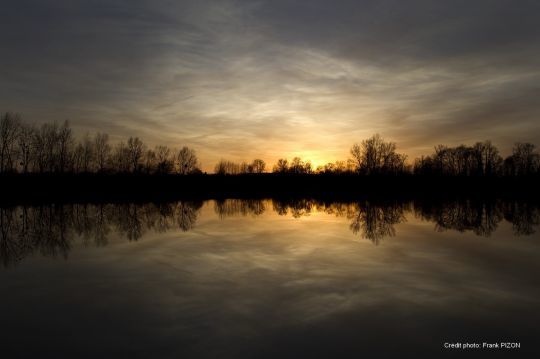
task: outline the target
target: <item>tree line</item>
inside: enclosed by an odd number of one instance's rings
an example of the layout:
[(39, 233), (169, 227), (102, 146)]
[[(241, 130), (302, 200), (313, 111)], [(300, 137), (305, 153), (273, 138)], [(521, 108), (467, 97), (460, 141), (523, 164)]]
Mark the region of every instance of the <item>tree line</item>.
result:
[(436, 146), (434, 153), (428, 156), (417, 159), (414, 164), (414, 173), (421, 175), (472, 176), (527, 176), (539, 173), (540, 165), (540, 157), (533, 144), (529, 143), (516, 143), (513, 148), (512, 154), (503, 159), (498, 150), (489, 140), (484, 142), (478, 142), (471, 146), (462, 145), (455, 147), (450, 147), (442, 145)]
[[(350, 150), (351, 158), (345, 161), (339, 160), (314, 168), (310, 161), (304, 161), (299, 157), (295, 157), (290, 161), (285, 158), (280, 158), (272, 168), (272, 173), (283, 174), (324, 174), (341, 175), (345, 174), (354, 175), (387, 175), (398, 176), (402, 175), (433, 176), (487, 177), (502, 176), (523, 176), (538, 175), (540, 171), (540, 156), (534, 144), (528, 143), (516, 143), (512, 150), (512, 154), (504, 158), (500, 155), (499, 151), (490, 141), (478, 142), (471, 146), (463, 145), (452, 147), (441, 145), (436, 146), (433, 154), (415, 159), (412, 165), (407, 162), (407, 155), (397, 152), (397, 145), (393, 142), (386, 141), (378, 134), (353, 145)], [(252, 172), (253, 165), (222, 160), (216, 165), (215, 173), (226, 174), (263, 173), (265, 168), (265, 163), (261, 160), (253, 161), (262, 163), (260, 172)]]
[[(99, 132), (92, 136), (87, 134), (76, 140), (68, 121), (61, 123), (47, 123), (38, 127), (24, 123), (18, 114), (7, 112), (0, 116), (0, 173), (133, 173), (156, 174), (201, 174), (201, 165), (194, 149), (184, 146), (178, 150), (161, 145), (150, 148), (138, 137), (131, 137), (112, 145), (107, 134)], [(441, 145), (436, 146), (432, 154), (415, 159), (412, 165), (408, 163), (406, 155), (398, 152), (396, 143), (385, 140), (377, 134), (352, 146), (350, 150), (351, 159), (334, 161), (315, 168), (311, 162), (295, 157), (291, 160), (280, 158), (272, 168), (268, 168), (265, 161), (261, 159), (240, 163), (223, 159), (214, 166), (214, 173), (220, 175), (259, 174), (271, 171), (277, 174), (338, 174), (377, 175), (462, 176), (466, 177), (479, 176), (485, 177), (498, 176), (524, 176), (537, 175), (540, 170), (540, 156), (532, 143), (515, 143), (511, 155), (504, 158), (490, 141), (478, 142), (471, 146), (463, 145), (452, 147)]]
[(84, 135), (81, 140), (76, 140), (67, 120), (63, 124), (53, 123), (47, 123), (39, 127), (26, 124), (22, 122), (19, 115), (11, 113), (4, 113), (0, 119), (0, 173), (105, 173), (192, 174), (201, 172), (199, 162), (194, 150), (186, 146), (178, 150), (161, 145), (150, 148), (138, 137), (130, 137), (125, 141), (121, 141), (113, 145), (110, 142), (108, 134), (98, 132), (94, 136)]

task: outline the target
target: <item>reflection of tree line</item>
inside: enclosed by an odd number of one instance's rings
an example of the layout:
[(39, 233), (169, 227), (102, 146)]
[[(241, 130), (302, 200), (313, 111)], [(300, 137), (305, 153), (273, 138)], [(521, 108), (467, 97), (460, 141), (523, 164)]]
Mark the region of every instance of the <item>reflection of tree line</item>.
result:
[[(162, 232), (179, 228), (185, 232), (195, 227), (202, 201), (182, 201), (173, 203), (117, 204), (78, 204), (27, 206), (0, 208), (0, 258), (6, 266), (34, 253), (50, 256), (67, 256), (75, 237), (80, 237), (85, 244), (105, 245), (112, 232), (130, 240), (137, 240), (149, 231)], [(469, 231), (477, 235), (488, 236), (496, 230), (500, 222), (504, 219), (512, 223), (514, 235), (531, 235), (540, 223), (540, 207), (535, 203), (519, 201), (485, 200), (461, 200), (441, 202), (418, 201), (414, 202), (392, 201), (375, 201), (337, 202), (306, 199), (290, 199), (286, 200), (272, 200), (271, 205), (276, 214), (298, 218), (318, 211), (350, 220), (349, 227), (352, 232), (377, 244), (382, 238), (395, 235), (395, 225), (405, 221), (405, 214), (413, 210), (417, 217), (434, 223), (438, 231), (453, 230), (462, 232)], [(270, 202), (263, 200), (226, 199), (214, 201), (214, 210), (220, 218), (235, 216), (259, 216), (265, 212)]]
[(503, 209), (498, 201), (479, 201), (464, 200), (460, 201), (448, 202), (443, 206), (426, 203), (415, 203), (416, 215), (425, 220), (435, 223), (435, 227), (437, 231), (455, 230), (460, 232), (471, 231), (477, 235), (488, 236), (497, 229), (498, 224), (503, 218)]
[[(309, 215), (313, 212), (323, 212), (340, 217), (344, 217), (350, 220), (349, 228), (354, 233), (378, 243), (382, 238), (396, 235), (394, 225), (401, 223), (406, 220), (405, 214), (413, 210), (418, 217), (424, 220), (435, 223), (435, 229), (439, 231), (453, 230), (461, 232), (469, 231), (477, 235), (490, 236), (497, 228), (499, 223), (504, 219), (512, 223), (514, 235), (529, 235), (535, 232), (535, 226), (540, 225), (540, 207), (535, 203), (520, 201), (482, 200), (460, 200), (440, 202), (420, 201), (371, 201), (367, 200), (352, 202), (341, 202), (323, 201), (308, 199), (291, 199), (285, 200), (273, 199), (272, 203), (273, 209), (278, 215), (290, 215), (295, 218)], [(215, 211), (222, 218), (229, 216), (246, 215), (258, 216), (265, 211), (265, 200), (242, 200), (236, 199), (216, 202)]]
[(440, 231), (451, 230), (455, 230), (461, 232), (470, 231), (478, 235), (489, 237), (497, 228), (499, 223), (504, 219), (512, 224), (514, 235), (529, 235), (535, 232), (534, 227), (539, 225), (540, 221), (540, 213), (538, 204), (529, 203), (521, 201), (481, 200), (459, 200), (445, 202), (443, 205), (426, 202), (415, 202), (415, 213), (421, 218), (431, 222), (435, 222), (436, 229)]
[(296, 218), (315, 212), (323, 212), (334, 215), (338, 217), (345, 217), (350, 220), (349, 228), (355, 234), (359, 234), (364, 238), (368, 238), (377, 244), (383, 237), (395, 235), (394, 225), (399, 223), (405, 221), (405, 212), (410, 209), (410, 205), (405, 202), (386, 202), (377, 204), (367, 201), (348, 203), (327, 202), (310, 200), (300, 200), (274, 201), (274, 210), (280, 215), (286, 215), (290, 212), (291, 215)]
[(129, 240), (137, 240), (150, 230), (158, 232), (164, 232), (174, 228), (179, 228), (184, 231), (192, 229), (196, 222), (199, 209), (203, 206), (201, 201), (151, 204), (83, 204), (51, 205), (24, 207), (0, 208), (0, 255), (2, 262), (6, 266), (34, 253), (39, 253), (46, 256), (60, 256), (67, 257), (68, 253), (71, 248), (74, 238), (80, 237), (84, 244), (93, 244), (97, 246), (107, 245), (109, 235), (113, 232)]
[(266, 209), (265, 201), (261, 200), (235, 199), (228, 199), (224, 200), (216, 200), (214, 204), (215, 211), (222, 219), (226, 217), (233, 216), (238, 216), (240, 215), (244, 216), (249, 215), (256, 216), (260, 215), (264, 213)]

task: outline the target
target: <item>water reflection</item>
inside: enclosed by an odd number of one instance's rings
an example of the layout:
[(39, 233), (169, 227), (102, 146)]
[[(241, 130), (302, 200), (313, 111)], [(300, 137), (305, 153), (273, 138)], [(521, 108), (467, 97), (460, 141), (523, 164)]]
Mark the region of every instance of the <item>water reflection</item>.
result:
[(280, 215), (286, 215), (290, 213), (295, 218), (309, 215), (312, 211), (321, 212), (334, 215), (338, 217), (345, 217), (350, 220), (349, 229), (355, 234), (359, 234), (363, 238), (371, 239), (376, 245), (384, 237), (396, 235), (394, 225), (406, 221), (405, 214), (411, 208), (409, 202), (388, 202), (359, 201), (350, 203), (336, 202), (326, 202), (302, 199), (300, 200), (288, 200), (284, 201), (274, 200), (273, 205), (274, 210)]
[(499, 223), (502, 221), (504, 208), (499, 201), (460, 200), (443, 203), (445, 205), (440, 205), (422, 202), (415, 203), (416, 214), (427, 221), (434, 222), (436, 230), (440, 231), (453, 230), (461, 232), (471, 231), (477, 235), (488, 237), (497, 229)]
[(419, 202), (414, 203), (415, 214), (424, 220), (434, 222), (436, 230), (440, 231), (453, 230), (461, 232), (469, 231), (480, 236), (489, 237), (497, 228), (500, 222), (504, 219), (512, 224), (514, 235), (518, 236), (525, 235), (530, 235), (535, 233), (535, 228), (539, 223), (540, 216), (538, 204), (524, 201), (480, 200), (464, 200), (448, 201), (443, 203)]
[(222, 219), (233, 216), (245, 216), (249, 215), (256, 216), (263, 214), (265, 212), (266, 208), (265, 204), (263, 200), (241, 199), (227, 199), (223, 200), (216, 200), (214, 204), (214, 209), (218, 216)]
[[(0, 257), (4, 266), (9, 266), (34, 253), (49, 256), (67, 257), (75, 237), (80, 238), (86, 245), (105, 246), (111, 233), (132, 241), (138, 240), (149, 231), (162, 232), (173, 230), (189, 231), (195, 227), (203, 205), (203, 201), (180, 201), (168, 203), (77, 204), (29, 206), (0, 208)], [(270, 207), (276, 215), (298, 218), (308, 216), (313, 213), (322, 213), (347, 219), (350, 231), (377, 244), (384, 238), (396, 235), (395, 225), (404, 222), (408, 213), (412, 213), (420, 219), (434, 223), (436, 231), (448, 231), (471, 232), (480, 236), (490, 236), (503, 220), (510, 222), (515, 235), (532, 235), (540, 223), (540, 210), (538, 204), (523, 201), (481, 200), (460, 200), (441, 202), (415, 201), (374, 201), (336, 202), (307, 199), (269, 200), (251, 200), (227, 199), (214, 202), (214, 211), (220, 219), (238, 216), (262, 216)]]
[(519, 235), (530, 235), (535, 233), (535, 227), (540, 224), (540, 210), (539, 206), (528, 203), (522, 203), (514, 201), (510, 202), (504, 203), (503, 208), (503, 215), (506, 220), (512, 223), (514, 234)]
[(24, 206), (7, 208), (0, 208), (0, 256), (4, 266), (8, 266), (19, 261), (25, 257), (37, 252), (45, 256), (61, 256), (66, 258), (75, 237), (79, 237), (86, 244), (93, 244), (97, 246), (107, 245), (109, 235), (114, 231), (118, 235), (131, 241), (140, 239), (147, 231), (165, 232), (176, 227), (186, 232), (195, 226), (199, 210), (202, 206), (202, 202), (188, 202), (133, 204), (87, 204), (45, 205), (28, 207)]
[(388, 203), (384, 205), (379, 205), (368, 202), (357, 204), (355, 210), (351, 212), (352, 216), (347, 217), (352, 219), (349, 227), (353, 233), (361, 233), (363, 238), (367, 238), (378, 244), (382, 238), (395, 235), (395, 230), (394, 225), (405, 221), (405, 211), (410, 210), (410, 206), (405, 203)]

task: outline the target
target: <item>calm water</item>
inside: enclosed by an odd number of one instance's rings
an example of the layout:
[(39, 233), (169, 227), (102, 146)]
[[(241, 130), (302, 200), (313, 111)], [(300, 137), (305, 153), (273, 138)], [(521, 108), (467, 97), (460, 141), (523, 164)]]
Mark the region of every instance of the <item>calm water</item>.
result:
[(469, 354), (520, 356), (538, 351), (540, 310), (540, 261), (539, 206), (513, 201), (463, 201), (440, 203), (410, 202), (362, 202), (340, 203), (309, 201), (227, 200), (160, 204), (76, 205), (0, 208), (0, 288), (2, 357), (42, 358), (47, 357), (223, 358), (255, 358), (372, 357), (375, 352), (381, 357), (412, 353), (462, 356), (464, 351), (444, 349), (444, 342), (521, 342), (521, 350), (469, 350)]

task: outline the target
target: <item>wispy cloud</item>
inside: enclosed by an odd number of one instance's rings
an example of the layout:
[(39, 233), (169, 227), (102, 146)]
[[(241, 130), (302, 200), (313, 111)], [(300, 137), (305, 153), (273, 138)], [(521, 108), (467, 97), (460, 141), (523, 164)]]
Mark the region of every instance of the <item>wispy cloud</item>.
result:
[(208, 169), (222, 156), (240, 160), (261, 157), (271, 163), (281, 156), (308, 155), (318, 162), (346, 157), (349, 145), (376, 132), (397, 142), (412, 158), (442, 142), (453, 144), (489, 138), (507, 152), (514, 141), (535, 141), (540, 135), (538, 96), (540, 92), (540, 26), (537, 20), (540, 3), (533, 1), (462, 1), (444, 2), (422, 1), (312, 1), (308, 3), (285, 1), (219, 1), (210, 3), (193, 1), (19, 1), (7, 1), (0, 17), (0, 35), (4, 56), (0, 56), (0, 110), (20, 111), (27, 120), (38, 122), (69, 118), (79, 131), (108, 131), (117, 139), (134, 134), (145, 138), (150, 144), (189, 145), (197, 149)]

